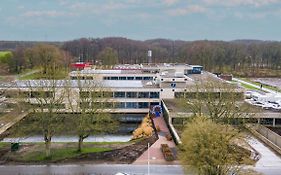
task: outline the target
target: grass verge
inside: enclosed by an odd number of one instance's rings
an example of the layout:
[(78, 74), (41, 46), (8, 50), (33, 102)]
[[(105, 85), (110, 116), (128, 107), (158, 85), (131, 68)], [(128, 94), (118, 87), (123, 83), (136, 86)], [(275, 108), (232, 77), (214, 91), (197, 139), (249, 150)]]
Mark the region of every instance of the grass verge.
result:
[[(274, 91), (281, 92), (281, 89), (277, 87), (266, 84), (263, 83), (263, 85), (262, 83), (263, 87)], [(256, 85), (259, 86), (261, 85), (261, 83), (250, 80), (252, 79), (246, 78), (239, 78), (241, 79), (248, 82)]]
[(24, 162), (34, 162), (41, 161), (39, 162), (52, 161), (56, 161), (68, 159), (77, 157), (83, 154), (95, 153), (109, 151), (113, 150), (111, 148), (97, 147), (84, 147), (81, 152), (77, 152), (77, 149), (75, 148), (58, 148), (54, 149), (54, 147), (51, 151), (51, 157), (46, 158), (44, 150), (37, 150), (29, 152), (23, 154), (17, 153), (11, 154), (13, 160)]

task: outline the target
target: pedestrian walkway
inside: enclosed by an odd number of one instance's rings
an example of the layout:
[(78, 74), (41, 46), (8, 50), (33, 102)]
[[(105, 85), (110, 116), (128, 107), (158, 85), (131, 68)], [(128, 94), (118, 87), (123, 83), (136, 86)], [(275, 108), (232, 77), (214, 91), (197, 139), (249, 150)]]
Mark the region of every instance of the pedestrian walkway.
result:
[[(233, 80), (238, 82), (241, 83), (254, 87), (258, 89), (260, 89), (261, 87), (255, 84), (236, 78), (233, 78)], [(279, 95), (281, 95), (281, 93), (267, 88), (266, 87), (262, 87), (262, 89), (263, 91), (274, 94)]]
[(27, 111), (13, 111), (9, 113), (2, 117), (1, 116), (0, 125), (0, 135), (2, 134), (11, 127), (18, 122), (28, 115), (31, 112)]
[(158, 118), (153, 118), (153, 121), (155, 126), (159, 126), (161, 131), (157, 133), (159, 138), (154, 144), (150, 146), (150, 148), (143, 153), (133, 164), (147, 164), (149, 159), (149, 162), (151, 164), (180, 164), (178, 163), (180, 162), (176, 161), (169, 162), (165, 160), (163, 155), (161, 151), (161, 144), (168, 144), (169, 146), (173, 151), (174, 152), (176, 152), (176, 146), (173, 140), (172, 141), (168, 141), (165, 136), (167, 133), (170, 134), (170, 132), (163, 117), (156, 117)]

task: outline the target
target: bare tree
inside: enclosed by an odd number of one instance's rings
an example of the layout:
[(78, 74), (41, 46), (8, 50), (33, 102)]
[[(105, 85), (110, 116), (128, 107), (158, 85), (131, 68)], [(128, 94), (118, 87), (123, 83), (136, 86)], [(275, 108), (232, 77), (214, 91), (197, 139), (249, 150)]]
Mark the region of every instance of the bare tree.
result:
[(231, 123), (235, 119), (240, 119), (252, 117), (249, 112), (249, 107), (243, 103), (243, 90), (234, 85), (225, 82), (217, 81), (213, 81), (205, 80), (207, 81), (197, 83), (184, 94), (184, 97), (187, 97), (179, 100), (179, 104), (191, 109), (194, 115), (200, 115), (204, 114), (210, 117), (213, 121), (227, 123)]
[(78, 117), (74, 121), (76, 127), (74, 129), (78, 136), (78, 146), (77, 151), (82, 151), (83, 141), (91, 135), (112, 132), (116, 130), (118, 125), (117, 121), (113, 120), (112, 118), (106, 109), (107, 107), (112, 108), (110, 104), (112, 103), (108, 102), (109, 94), (113, 94), (109, 91), (105, 91), (100, 82), (91, 80), (81, 80), (79, 77), (78, 80), (69, 80), (67, 88), (66, 87), (68, 106), (69, 110), (74, 113), (78, 113)]
[(63, 86), (63, 81), (51, 79), (46, 80), (29, 80), (22, 82), (18, 83), (24, 83), (25, 88), (21, 88), (21, 93), (25, 94), (25, 101), (30, 105), (28, 106), (32, 109), (36, 116), (34, 123), (34, 125), (37, 125), (41, 130), (44, 138), (46, 154), (46, 158), (51, 156), (51, 140), (55, 133), (59, 130), (63, 120), (58, 114), (62, 110), (64, 109), (64, 104), (65, 90), (60, 86)]

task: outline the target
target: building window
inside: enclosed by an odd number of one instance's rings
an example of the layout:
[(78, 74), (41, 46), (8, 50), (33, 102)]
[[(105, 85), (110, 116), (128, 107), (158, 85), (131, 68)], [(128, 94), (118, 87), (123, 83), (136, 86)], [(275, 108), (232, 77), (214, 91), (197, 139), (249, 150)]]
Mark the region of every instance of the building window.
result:
[(138, 105), (139, 108), (148, 108), (149, 106), (148, 102), (139, 102)]
[(125, 98), (125, 92), (114, 92), (114, 98)]
[(139, 98), (149, 98), (149, 92), (139, 92), (138, 97)]
[(150, 105), (151, 106), (159, 105), (159, 102), (151, 102)]
[(111, 102), (104, 102), (103, 105), (104, 108), (111, 108), (109, 109), (113, 108), (113, 103)]
[(159, 92), (150, 92), (150, 98), (159, 98)]
[(143, 80), (153, 80), (153, 77), (143, 77)]
[(118, 80), (118, 77), (111, 77), (110, 80)]
[(141, 77), (136, 77), (136, 80), (143, 80), (143, 78)]
[(126, 94), (126, 98), (137, 98), (137, 92), (127, 92)]
[(127, 80), (134, 80), (134, 77), (127, 77)]
[(126, 77), (119, 77), (119, 80), (126, 80)]
[(123, 102), (115, 102), (114, 104), (114, 108), (124, 109), (125, 107), (125, 103)]
[(127, 102), (126, 104), (126, 108), (138, 108), (138, 103), (136, 102)]

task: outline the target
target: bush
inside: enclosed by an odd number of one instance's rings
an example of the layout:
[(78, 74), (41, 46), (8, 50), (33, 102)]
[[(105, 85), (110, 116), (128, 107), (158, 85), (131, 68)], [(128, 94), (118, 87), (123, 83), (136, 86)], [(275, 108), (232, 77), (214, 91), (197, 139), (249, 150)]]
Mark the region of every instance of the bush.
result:
[(161, 130), (159, 125), (157, 125), (156, 128), (157, 132), (160, 132)]
[(161, 150), (166, 161), (171, 161), (175, 160), (174, 156), (170, 148), (167, 144), (161, 144)]
[(172, 140), (172, 136), (170, 134), (166, 134), (165, 136), (168, 141), (171, 141)]

